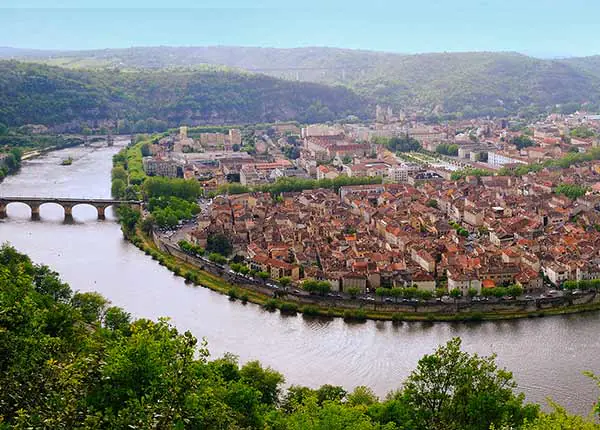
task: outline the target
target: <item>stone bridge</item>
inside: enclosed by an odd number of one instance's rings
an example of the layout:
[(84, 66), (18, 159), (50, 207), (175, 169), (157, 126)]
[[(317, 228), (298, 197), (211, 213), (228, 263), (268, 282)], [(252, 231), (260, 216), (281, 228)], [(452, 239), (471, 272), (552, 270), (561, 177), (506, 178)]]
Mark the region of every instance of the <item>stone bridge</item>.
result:
[(7, 214), (7, 206), (12, 203), (23, 203), (29, 206), (31, 210), (31, 216), (34, 220), (39, 219), (39, 212), (42, 205), (49, 203), (61, 205), (64, 211), (65, 219), (72, 218), (72, 210), (75, 206), (82, 205), (89, 205), (97, 208), (98, 219), (105, 219), (105, 211), (107, 207), (112, 206), (128, 205), (139, 210), (142, 201), (131, 201), (108, 199), (90, 199), (68, 198), (38, 197), (10, 197), (0, 196), (0, 218), (5, 218)]

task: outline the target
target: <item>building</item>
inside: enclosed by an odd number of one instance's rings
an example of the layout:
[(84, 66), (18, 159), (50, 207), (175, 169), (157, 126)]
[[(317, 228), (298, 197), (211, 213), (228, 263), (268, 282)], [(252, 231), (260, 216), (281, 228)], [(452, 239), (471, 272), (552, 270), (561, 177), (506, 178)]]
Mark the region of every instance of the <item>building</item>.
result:
[(239, 129), (230, 129), (229, 132), (229, 143), (232, 145), (241, 145), (242, 142), (241, 133)]
[(496, 151), (488, 151), (488, 159), (487, 163), (491, 166), (495, 168), (499, 168), (505, 165), (514, 164), (527, 164), (527, 162), (523, 160), (511, 156), (505, 155)]
[(178, 163), (172, 160), (163, 159), (155, 157), (144, 157), (142, 161), (144, 172), (149, 176), (178, 177), (183, 177), (183, 171), (182, 166)]
[(551, 283), (557, 286), (561, 285), (565, 280), (571, 280), (571, 276), (570, 271), (568, 267), (562, 264), (555, 262), (551, 262), (543, 265), (542, 270), (545, 276), (549, 279)]
[(270, 163), (266, 163), (244, 164), (240, 170), (240, 183), (245, 186), (252, 185), (256, 185), (264, 183), (273, 182), (280, 174), (281, 169), (286, 169), (292, 167), (291, 161), (286, 160), (280, 160)]

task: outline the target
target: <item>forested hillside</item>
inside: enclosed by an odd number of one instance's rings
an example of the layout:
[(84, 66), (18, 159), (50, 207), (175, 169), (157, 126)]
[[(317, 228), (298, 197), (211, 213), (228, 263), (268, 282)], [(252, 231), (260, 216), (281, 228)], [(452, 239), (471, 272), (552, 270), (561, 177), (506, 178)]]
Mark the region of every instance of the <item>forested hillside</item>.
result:
[(543, 60), (515, 53), (439, 53), (412, 55), (330, 48), (307, 48), (285, 49), (241, 47), (148, 47), (146, 48), (112, 49), (91, 51), (57, 52), (9, 50), (0, 51), (0, 56), (26, 58), (31, 61), (41, 61), (73, 68), (86, 67), (107, 67), (157, 69), (169, 67), (191, 67), (209, 64), (229, 66), (286, 79), (345, 85), (368, 98), (371, 103), (387, 103), (395, 107), (422, 110), (425, 115), (435, 112), (440, 114), (459, 113), (467, 116), (491, 114), (501, 115), (518, 111), (552, 110), (558, 104), (575, 106), (590, 102), (595, 109), (600, 101), (600, 57), (577, 58), (561, 60)]
[(497, 367), (494, 357), (481, 357), (461, 351), (460, 339), (454, 339), (423, 358), (398, 390), (381, 401), (365, 386), (348, 392), (341, 387), (325, 385), (317, 389), (295, 386), (283, 389), (283, 375), (255, 361), (240, 365), (233, 354), (211, 360), (206, 345), (198, 343), (190, 332), (180, 333), (166, 321), (133, 320), (125, 310), (113, 306), (99, 294), (74, 292), (48, 267), (35, 265), (25, 256), (6, 246), (1, 246), (0, 254), (0, 429), (177, 429), (228, 430), (255, 429), (283, 430), (471, 430), (508, 429), (535, 430), (598, 430), (600, 426), (582, 418), (570, 416), (560, 409), (550, 414), (540, 414), (538, 405), (525, 405), (523, 395), (515, 393), (516, 386), (511, 373)]
[(268, 76), (217, 69), (194, 71), (159, 70), (125, 71), (107, 70), (78, 70), (12, 61), (0, 61), (0, 122), (13, 126), (31, 123), (51, 125), (68, 125), (64, 129), (80, 127), (85, 120), (92, 124), (107, 120), (126, 119), (130, 121), (146, 120), (150, 117), (165, 122), (170, 126), (182, 124), (195, 125), (201, 124), (256, 123), (291, 119), (309, 122), (326, 121), (345, 117), (350, 114), (363, 115), (366, 108), (364, 101), (349, 89), (312, 83), (283, 81)]

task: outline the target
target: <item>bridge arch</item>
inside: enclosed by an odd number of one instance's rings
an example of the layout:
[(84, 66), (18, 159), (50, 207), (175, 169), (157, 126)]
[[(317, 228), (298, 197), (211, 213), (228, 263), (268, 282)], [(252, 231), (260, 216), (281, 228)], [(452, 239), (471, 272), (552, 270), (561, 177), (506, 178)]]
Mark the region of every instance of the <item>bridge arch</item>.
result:
[(40, 211), (43, 205), (44, 206), (57, 207), (63, 210), (63, 214), (65, 212), (65, 208), (64, 207), (61, 203), (52, 201), (47, 201), (49, 202), (42, 202), (36, 203), (30, 202), (28, 203), (32, 210), (32, 218), (39, 218), (40, 216)]
[(77, 202), (72, 205), (71, 208), (74, 208), (80, 206), (86, 206), (95, 208), (97, 212), (98, 219), (105, 219), (105, 213), (107, 208), (112, 207), (116, 207), (118, 203), (113, 203), (83, 202)]
[[(13, 202), (4, 202), (0, 201), (0, 218), (5, 218), (7, 215), (8, 206), (12, 205), (15, 206), (22, 207), (26, 207), (28, 208), (30, 213), (29, 216), (33, 218), (33, 210), (31, 206), (31, 205), (26, 202), (21, 202), (17, 201)], [(39, 216), (39, 211), (38, 214)]]

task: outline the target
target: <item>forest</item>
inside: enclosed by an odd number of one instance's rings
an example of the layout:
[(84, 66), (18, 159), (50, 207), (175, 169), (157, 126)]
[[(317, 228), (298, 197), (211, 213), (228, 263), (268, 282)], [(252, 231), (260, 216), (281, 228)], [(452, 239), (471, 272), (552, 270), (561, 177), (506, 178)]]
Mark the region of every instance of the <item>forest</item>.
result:
[(472, 52), (408, 54), (318, 47), (287, 49), (248, 47), (215, 46), (211, 47), (143, 47), (76, 52), (8, 50), (4, 55), (77, 69), (94, 65), (99, 69), (119, 67), (129, 70), (161, 70), (175, 68), (229, 67), (252, 72), (264, 72), (278, 78), (345, 86), (365, 98), (369, 103), (390, 105), (396, 110), (416, 111), (433, 120), (461, 117), (488, 116), (503, 116), (518, 112), (527, 115), (553, 110), (564, 113), (571, 113), (583, 106), (589, 111), (599, 110), (600, 106), (600, 57), (553, 59), (541, 59), (513, 52)]
[(292, 120), (307, 122), (320, 122), (343, 118), (352, 115), (364, 116), (366, 106), (363, 99), (347, 88), (314, 83), (285, 81), (267, 76), (219, 68), (196, 70), (159, 70), (121, 71), (117, 69), (87, 70), (75, 70), (14, 61), (0, 61), (0, 122), (12, 127), (28, 124), (43, 124), (58, 132), (85, 132), (92, 128), (96, 129), (109, 127), (120, 133), (164, 131), (168, 126), (209, 124), (258, 123)]
[[(126, 310), (114, 306), (98, 293), (73, 291), (50, 267), (36, 264), (10, 246), (4, 244), (0, 249), (0, 410), (0, 429), (209, 429), (333, 430), (408, 429), (421, 430), (485, 430), (489, 429), (554, 430), (564, 429), (585, 430), (599, 429), (592, 416), (585, 418), (570, 415), (558, 405), (552, 405), (551, 412), (542, 412), (538, 405), (526, 403), (510, 371), (498, 367), (495, 356), (486, 357), (463, 352), (459, 338), (454, 338), (423, 357), (404, 381), (398, 381), (398, 389), (380, 400), (368, 387), (360, 386), (351, 390), (326, 384), (316, 389), (295, 385), (286, 388), (284, 375), (256, 361), (241, 364), (234, 354), (211, 358), (207, 341), (200, 342), (189, 332), (180, 333), (166, 318), (155, 321), (144, 319), (134, 320)], [(597, 404), (593, 413), (597, 417), (600, 410)]]

